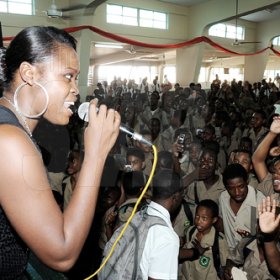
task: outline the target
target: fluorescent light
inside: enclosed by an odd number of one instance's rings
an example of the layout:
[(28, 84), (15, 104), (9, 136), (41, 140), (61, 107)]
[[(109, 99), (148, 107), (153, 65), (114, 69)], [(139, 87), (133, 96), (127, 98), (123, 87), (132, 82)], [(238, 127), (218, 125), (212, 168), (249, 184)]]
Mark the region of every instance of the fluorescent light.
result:
[(95, 47), (102, 48), (114, 48), (121, 49), (124, 47), (120, 45), (110, 44), (97, 44), (99, 43), (95, 44)]

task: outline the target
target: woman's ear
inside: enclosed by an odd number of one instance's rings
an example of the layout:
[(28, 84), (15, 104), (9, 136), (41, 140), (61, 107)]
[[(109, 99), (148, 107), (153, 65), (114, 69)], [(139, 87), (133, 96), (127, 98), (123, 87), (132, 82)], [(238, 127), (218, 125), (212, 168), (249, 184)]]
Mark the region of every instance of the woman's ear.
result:
[(19, 68), (19, 72), (22, 80), (30, 85), (34, 84), (33, 83), (34, 78), (35, 74), (35, 67), (29, 63), (27, 62), (22, 62)]

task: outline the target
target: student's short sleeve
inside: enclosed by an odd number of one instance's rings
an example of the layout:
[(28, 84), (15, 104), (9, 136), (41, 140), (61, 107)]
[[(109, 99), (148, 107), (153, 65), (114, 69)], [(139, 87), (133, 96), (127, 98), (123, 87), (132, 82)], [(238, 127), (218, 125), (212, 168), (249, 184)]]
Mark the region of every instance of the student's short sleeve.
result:
[(152, 227), (149, 231), (145, 245), (140, 265), (141, 270), (143, 274), (144, 279), (148, 279), (148, 277), (157, 279), (170, 280), (174, 280), (178, 278), (178, 265), (179, 243), (179, 238), (173, 230), (168, 227), (164, 226), (157, 225)]

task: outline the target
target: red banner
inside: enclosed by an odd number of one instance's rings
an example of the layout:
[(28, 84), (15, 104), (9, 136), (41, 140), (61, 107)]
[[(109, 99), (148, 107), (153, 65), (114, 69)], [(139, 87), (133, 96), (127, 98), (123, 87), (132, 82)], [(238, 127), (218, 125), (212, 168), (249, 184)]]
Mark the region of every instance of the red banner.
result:
[[(88, 29), (102, 36), (119, 42), (126, 43), (132, 45), (150, 48), (161, 49), (173, 49), (190, 46), (204, 42), (210, 45), (214, 48), (221, 51), (237, 56), (251, 56), (260, 54), (264, 52), (269, 49), (271, 49), (275, 55), (280, 56), (280, 52), (279, 52), (273, 48), (273, 45), (269, 47), (264, 48), (253, 53), (241, 53), (235, 52), (222, 46), (205, 36), (197, 37), (193, 39), (183, 42), (175, 44), (154, 44), (146, 43), (134, 40), (121, 36), (104, 31), (96, 27), (85, 25), (81, 26), (65, 28), (65, 31), (70, 32), (68, 33), (76, 32), (81, 30)], [(4, 37), (2, 41), (10, 41), (14, 37)]]

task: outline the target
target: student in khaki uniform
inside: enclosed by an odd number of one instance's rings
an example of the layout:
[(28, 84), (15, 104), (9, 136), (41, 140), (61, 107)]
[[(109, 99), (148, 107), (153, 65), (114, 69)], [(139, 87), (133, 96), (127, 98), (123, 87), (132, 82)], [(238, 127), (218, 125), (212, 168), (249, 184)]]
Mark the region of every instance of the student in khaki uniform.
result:
[[(274, 199), (279, 200), (280, 186), (279, 181), (280, 183), (280, 167), (279, 146), (271, 148), (272, 143), (275, 141), (280, 133), (280, 120), (279, 116), (274, 117), (274, 118), (269, 131), (257, 148), (252, 157), (254, 168), (260, 183), (258, 188), (263, 192), (265, 196), (273, 196)], [(268, 155), (275, 156), (271, 164), (271, 168), (267, 168), (266, 159)]]
[(256, 235), (256, 227), (258, 215), (257, 214), (257, 207), (265, 196), (259, 191), (248, 185), (248, 174), (242, 165), (238, 164), (230, 164), (225, 170), (223, 176), (223, 180), (226, 190), (221, 195), (219, 200), (220, 212), (220, 217), (221, 217), (225, 235), (231, 253), (234, 254), (235, 248), (241, 240), (242, 238), (239, 231), (247, 231), (252, 235)]
[[(106, 218), (105, 222), (107, 239), (109, 240), (113, 234), (115, 230), (123, 224), (126, 223), (130, 216), (141, 192), (145, 184), (145, 180), (142, 171), (134, 171), (128, 172), (123, 174), (121, 187), (125, 197), (123, 202), (117, 207), (115, 207), (114, 211), (109, 214)], [(145, 204), (145, 200), (143, 200), (143, 203), (138, 206), (138, 210)]]
[(225, 189), (223, 184), (222, 177), (216, 170), (217, 162), (217, 155), (216, 151), (208, 147), (203, 149), (198, 168), (188, 175), (184, 177), (184, 184), (187, 189), (186, 196), (186, 200), (198, 204), (198, 202), (204, 199), (211, 199), (217, 203), (218, 203), (220, 195)]
[[(277, 280), (271, 273), (268, 268), (268, 265), (265, 257), (264, 248), (264, 240), (263, 236), (259, 231), (256, 237), (248, 235), (248, 232), (245, 231), (240, 234), (245, 235), (242, 239), (238, 244), (236, 248), (235, 253), (230, 256), (225, 271), (225, 279), (232, 279), (231, 271), (233, 267), (240, 267), (246, 274), (247, 279), (254, 280), (262, 280), (266, 279), (273, 280)], [(279, 250), (279, 243), (278, 246)]]
[(233, 163), (238, 163), (242, 165), (244, 167), (248, 174), (249, 185), (257, 189), (258, 189), (259, 182), (253, 172), (252, 154), (251, 153), (250, 151), (243, 149), (238, 149), (237, 151), (236, 149), (234, 156)]
[(209, 279), (213, 280), (220, 279), (223, 275), (223, 268), (225, 267), (228, 256), (228, 248), (226, 240), (223, 234), (216, 231), (214, 224), (218, 221), (219, 210), (218, 205), (213, 201), (209, 199), (200, 201), (198, 205), (196, 211), (194, 226), (189, 228), (186, 234), (186, 239), (187, 241), (184, 247), (180, 249), (179, 259), (184, 260), (185, 249), (196, 248), (198, 251), (196, 256), (192, 260), (188, 260), (183, 263), (182, 273), (186, 279), (199, 280)]

